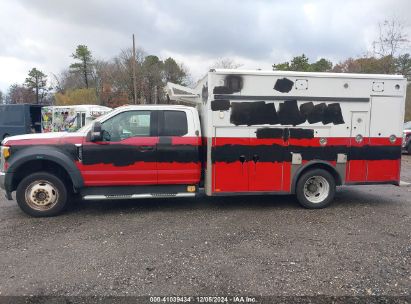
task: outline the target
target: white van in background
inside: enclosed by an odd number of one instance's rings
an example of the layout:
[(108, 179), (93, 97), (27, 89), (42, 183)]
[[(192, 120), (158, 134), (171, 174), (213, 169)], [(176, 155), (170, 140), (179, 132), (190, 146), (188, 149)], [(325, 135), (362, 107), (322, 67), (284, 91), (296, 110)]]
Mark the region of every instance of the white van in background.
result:
[(106, 113), (111, 111), (112, 109), (108, 107), (97, 105), (74, 105), (72, 106), (46, 106), (42, 107), (41, 114), (41, 128), (42, 133), (53, 132), (73, 132), (88, 124), (98, 117)]

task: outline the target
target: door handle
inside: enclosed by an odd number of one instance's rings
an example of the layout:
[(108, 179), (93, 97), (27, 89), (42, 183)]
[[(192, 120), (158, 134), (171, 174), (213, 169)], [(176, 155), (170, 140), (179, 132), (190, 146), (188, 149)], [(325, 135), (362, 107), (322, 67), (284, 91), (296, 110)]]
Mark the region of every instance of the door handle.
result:
[(246, 161), (246, 157), (243, 155), (242, 154), (239, 158), (239, 160), (242, 164), (243, 163)]
[(253, 158), (252, 158), (255, 163), (257, 163), (259, 160), (259, 156), (255, 154), (254, 156), (253, 154)]
[(139, 150), (144, 152), (145, 151), (153, 151), (154, 149), (154, 147), (152, 146), (139, 146)]

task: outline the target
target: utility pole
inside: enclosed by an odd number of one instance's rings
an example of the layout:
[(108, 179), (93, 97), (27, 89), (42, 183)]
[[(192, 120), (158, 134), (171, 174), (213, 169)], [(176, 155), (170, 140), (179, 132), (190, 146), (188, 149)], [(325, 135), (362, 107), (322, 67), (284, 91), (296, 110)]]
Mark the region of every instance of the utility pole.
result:
[(135, 42), (135, 38), (133, 33), (132, 37), (133, 43), (133, 59), (132, 63), (133, 77), (133, 82), (134, 100), (134, 104), (137, 104), (137, 94), (136, 77), (136, 57)]

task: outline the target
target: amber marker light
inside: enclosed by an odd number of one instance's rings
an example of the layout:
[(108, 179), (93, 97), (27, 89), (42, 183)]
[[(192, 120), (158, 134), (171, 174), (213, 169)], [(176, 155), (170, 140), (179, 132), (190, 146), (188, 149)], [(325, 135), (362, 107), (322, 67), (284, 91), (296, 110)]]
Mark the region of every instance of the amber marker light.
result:
[(194, 185), (191, 185), (187, 186), (187, 191), (190, 192), (195, 192), (196, 191), (196, 187)]

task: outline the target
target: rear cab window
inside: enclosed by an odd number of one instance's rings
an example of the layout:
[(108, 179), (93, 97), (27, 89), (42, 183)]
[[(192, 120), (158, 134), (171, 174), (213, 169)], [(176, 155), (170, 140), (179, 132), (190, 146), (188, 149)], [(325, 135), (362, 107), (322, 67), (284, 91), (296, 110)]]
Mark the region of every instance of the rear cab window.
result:
[(159, 125), (159, 136), (183, 136), (187, 134), (188, 130), (187, 115), (185, 111), (171, 110), (166, 110), (161, 112), (162, 113)]

